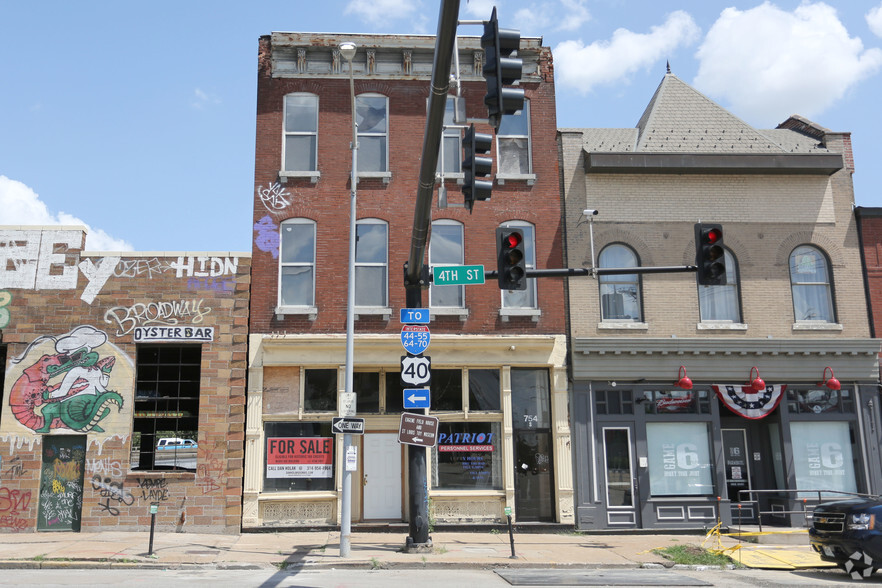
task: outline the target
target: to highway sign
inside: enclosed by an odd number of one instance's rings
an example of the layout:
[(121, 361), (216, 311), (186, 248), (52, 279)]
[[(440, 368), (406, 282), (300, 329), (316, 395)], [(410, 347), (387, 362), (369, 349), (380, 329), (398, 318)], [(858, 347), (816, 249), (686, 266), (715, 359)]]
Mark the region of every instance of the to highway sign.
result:
[(332, 433), (337, 434), (364, 434), (364, 418), (340, 417), (334, 417), (332, 420)]
[(398, 443), (428, 447), (434, 447), (437, 439), (438, 419), (434, 417), (404, 412), (401, 416)]
[(403, 388), (414, 387), (420, 387), (429, 386), (431, 379), (431, 358), (428, 356), (401, 356), (401, 380)]
[(404, 389), (403, 394), (403, 407), (406, 409), (426, 409), (430, 408), (430, 389), (426, 388), (420, 389)]
[(400, 311), (400, 322), (406, 324), (429, 324), (431, 318), (429, 308), (402, 308)]

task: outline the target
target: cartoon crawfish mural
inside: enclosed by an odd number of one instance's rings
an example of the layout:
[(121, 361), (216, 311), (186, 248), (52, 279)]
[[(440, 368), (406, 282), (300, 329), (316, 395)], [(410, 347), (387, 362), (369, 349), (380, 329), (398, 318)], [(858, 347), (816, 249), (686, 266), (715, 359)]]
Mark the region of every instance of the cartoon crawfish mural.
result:
[(9, 362), (14, 365), (22, 362), (34, 348), (48, 339), (55, 342), (55, 354), (44, 354), (30, 366), (23, 369), (22, 374), (12, 386), (9, 401), (11, 412), (20, 423), (37, 433), (49, 433), (53, 429), (70, 429), (80, 432), (106, 432), (98, 423), (110, 414), (111, 406), (115, 405), (118, 412), (122, 409), (124, 401), (120, 394), (107, 388), (116, 359), (113, 355), (102, 358), (95, 350), (108, 340), (105, 333), (90, 326), (80, 326), (61, 338), (43, 336), (31, 343), (23, 353)]

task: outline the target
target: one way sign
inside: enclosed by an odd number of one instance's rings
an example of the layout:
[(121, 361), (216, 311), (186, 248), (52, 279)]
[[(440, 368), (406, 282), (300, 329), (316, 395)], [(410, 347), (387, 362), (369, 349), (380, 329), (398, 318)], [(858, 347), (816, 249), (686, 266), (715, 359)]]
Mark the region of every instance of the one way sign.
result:
[(342, 417), (336, 417), (332, 419), (332, 432), (335, 434), (364, 434), (364, 418)]

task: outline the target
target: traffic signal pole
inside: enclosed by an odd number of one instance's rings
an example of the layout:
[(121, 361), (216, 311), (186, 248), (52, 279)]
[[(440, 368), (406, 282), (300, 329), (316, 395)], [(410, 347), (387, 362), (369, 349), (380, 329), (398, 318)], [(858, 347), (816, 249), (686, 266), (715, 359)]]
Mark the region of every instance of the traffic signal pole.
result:
[[(438, 156), (443, 130), (443, 121), (450, 81), (449, 80), (460, 4), (459, 0), (442, 0), (440, 5), (427, 118), (425, 128), (410, 250), (405, 269), (406, 308), (422, 308), (422, 289), (428, 286), (428, 277), (423, 262), (427, 246)], [(428, 525), (428, 506), (426, 448), (421, 446), (408, 445), (409, 533), (406, 549), (415, 550), (431, 548)]]

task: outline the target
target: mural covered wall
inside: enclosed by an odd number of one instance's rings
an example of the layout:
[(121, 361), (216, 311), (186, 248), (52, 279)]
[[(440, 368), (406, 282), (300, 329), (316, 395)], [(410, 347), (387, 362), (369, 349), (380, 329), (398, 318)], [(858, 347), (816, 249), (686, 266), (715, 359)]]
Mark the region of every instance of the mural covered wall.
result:
[(243, 455), (246, 352), (250, 254), (82, 253), (86, 232), (80, 227), (0, 227), (0, 347), (2, 398), (0, 406), (0, 532), (101, 529), (144, 530), (150, 525), (149, 505), (158, 504), (157, 526), (179, 530), (239, 530)]

